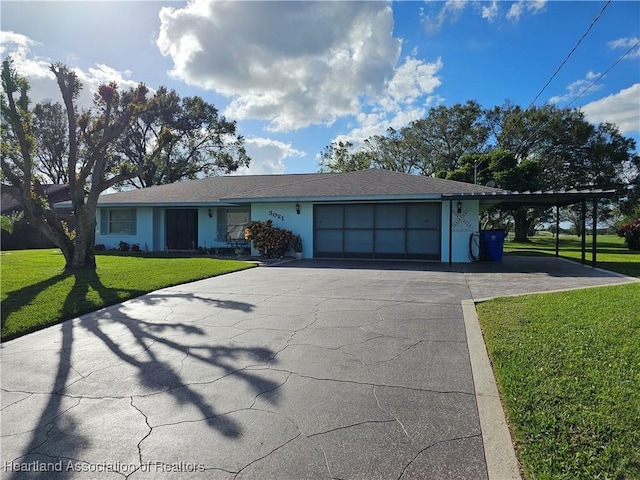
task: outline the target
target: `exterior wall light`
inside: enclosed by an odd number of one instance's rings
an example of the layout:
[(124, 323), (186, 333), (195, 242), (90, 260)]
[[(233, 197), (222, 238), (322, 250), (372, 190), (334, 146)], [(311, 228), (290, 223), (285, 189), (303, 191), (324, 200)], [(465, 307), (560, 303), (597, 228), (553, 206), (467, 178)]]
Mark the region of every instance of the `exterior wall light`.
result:
[(295, 208), (296, 208), (296, 212), (299, 216), (300, 212), (300, 207), (299, 203), (296, 203)]
[(209, 207), (207, 211), (209, 218), (212, 218), (212, 209), (210, 208)]
[(457, 203), (457, 213), (461, 213), (462, 211), (462, 203), (463, 202), (459, 201)]

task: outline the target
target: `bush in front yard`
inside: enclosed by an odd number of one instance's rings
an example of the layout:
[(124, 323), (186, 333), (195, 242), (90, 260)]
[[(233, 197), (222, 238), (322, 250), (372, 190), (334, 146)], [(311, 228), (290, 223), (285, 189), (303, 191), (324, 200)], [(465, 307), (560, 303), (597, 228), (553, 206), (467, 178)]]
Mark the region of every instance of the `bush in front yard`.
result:
[(619, 236), (624, 238), (626, 244), (630, 250), (640, 251), (640, 217), (636, 221), (625, 224), (621, 226), (618, 232)]
[(293, 232), (273, 226), (273, 222), (269, 220), (267, 221), (253, 221), (245, 230), (245, 239), (251, 240), (255, 249), (259, 251), (261, 256), (269, 258), (278, 257), (282, 257), (289, 248), (293, 238)]

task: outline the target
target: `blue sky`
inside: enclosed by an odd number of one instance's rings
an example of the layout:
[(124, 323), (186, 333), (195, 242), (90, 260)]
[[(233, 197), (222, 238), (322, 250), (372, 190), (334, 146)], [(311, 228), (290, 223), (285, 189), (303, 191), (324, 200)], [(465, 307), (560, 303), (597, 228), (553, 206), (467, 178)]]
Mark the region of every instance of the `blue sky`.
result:
[[(485, 108), (509, 102), (528, 107), (597, 17), (591, 30), (534, 104), (554, 103), (582, 108), (590, 122), (615, 122), (624, 134), (640, 141), (640, 2), (489, 1), (317, 2), (231, 2), (196, 0), (190, 2), (132, 1), (35, 2), (3, 0), (0, 6), (0, 53), (13, 56), (17, 67), (32, 83), (32, 100), (60, 99), (47, 65), (59, 61), (77, 70), (86, 87), (80, 102), (89, 105), (91, 91), (101, 82), (115, 80), (125, 87), (142, 81), (152, 88), (164, 85), (183, 95), (200, 95), (237, 123), (253, 162), (242, 174), (317, 172), (319, 151), (336, 139), (357, 142), (392, 127), (399, 128), (425, 115), (429, 107), (476, 100)], [(585, 94), (580, 92), (606, 72)]]

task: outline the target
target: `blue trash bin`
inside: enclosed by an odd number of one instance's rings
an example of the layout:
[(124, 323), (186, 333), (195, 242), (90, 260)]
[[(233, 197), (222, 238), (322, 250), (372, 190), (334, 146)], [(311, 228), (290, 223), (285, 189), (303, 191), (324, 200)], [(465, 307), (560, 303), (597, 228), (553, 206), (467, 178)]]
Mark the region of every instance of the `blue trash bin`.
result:
[(482, 240), (484, 248), (485, 258), (489, 261), (499, 262), (502, 261), (503, 255), (503, 246), (506, 235), (506, 231), (499, 229), (492, 230), (486, 230), (482, 231)]

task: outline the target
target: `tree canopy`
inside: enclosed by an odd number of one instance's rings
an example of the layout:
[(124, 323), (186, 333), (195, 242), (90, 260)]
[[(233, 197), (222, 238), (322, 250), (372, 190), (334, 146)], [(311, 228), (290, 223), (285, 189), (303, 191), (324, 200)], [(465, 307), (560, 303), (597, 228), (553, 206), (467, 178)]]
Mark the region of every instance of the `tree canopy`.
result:
[[(100, 85), (94, 96), (94, 106), (79, 112), (76, 102), (82, 85), (75, 73), (62, 64), (50, 65), (62, 96), (62, 104), (45, 102), (31, 109), (28, 95), (29, 83), (15, 70), (11, 58), (2, 62), (1, 131), (0, 155), (3, 187), (17, 199), (24, 211), (25, 217), (62, 251), (68, 269), (95, 268), (94, 246), (97, 202), (100, 194), (110, 188), (138, 181), (138, 187), (190, 178), (200, 173), (228, 172), (248, 163), (249, 159), (244, 151), (242, 137), (236, 136), (236, 124), (219, 117), (215, 108), (197, 97), (180, 98), (174, 93), (161, 88), (153, 96), (144, 84), (122, 91), (115, 82)], [(67, 227), (37, 192), (36, 186), (44, 182), (68, 183), (75, 222), (75, 235), (70, 235)]]
[[(630, 210), (640, 195), (639, 178), (640, 160), (635, 151), (635, 141), (622, 135), (612, 123), (590, 124), (580, 110), (549, 105), (524, 109), (507, 103), (490, 109), (482, 109), (474, 100), (466, 103), (431, 108), (426, 117), (414, 121), (399, 130), (389, 129), (386, 135), (369, 136), (358, 148), (348, 142), (326, 147), (322, 154), (321, 164), (323, 171), (345, 171), (366, 168), (379, 168), (482, 184), (489, 183), (503, 189), (515, 191), (585, 188), (617, 189), (623, 211)], [(515, 218), (516, 237), (524, 240), (530, 228), (544, 213), (544, 209), (522, 208), (510, 212)], [(364, 154), (366, 162), (358, 161)]]
[(216, 108), (199, 97), (186, 97), (181, 99), (175, 91), (160, 87), (150, 100), (147, 111), (137, 117), (130, 125), (118, 143), (117, 149), (127, 167), (136, 171), (136, 175), (126, 180), (122, 186), (131, 186), (141, 188), (188, 179), (193, 179), (200, 175), (227, 174), (236, 170), (241, 166), (248, 166), (250, 161), (244, 148), (244, 139), (236, 133), (236, 123), (219, 116)]

